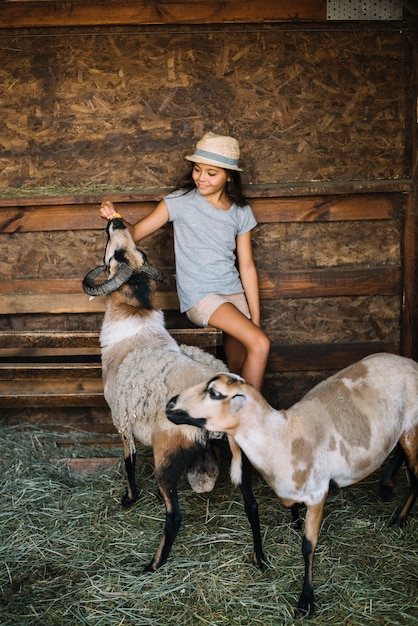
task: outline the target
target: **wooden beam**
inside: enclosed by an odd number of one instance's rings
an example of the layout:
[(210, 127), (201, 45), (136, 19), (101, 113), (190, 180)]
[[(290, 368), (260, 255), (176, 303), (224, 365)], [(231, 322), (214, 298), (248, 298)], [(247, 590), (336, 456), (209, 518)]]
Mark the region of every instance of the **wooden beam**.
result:
[(0, 28), (119, 25), (185, 25), (200, 24), (321, 21), (326, 21), (326, 0), (261, 0), (254, 2), (235, 0), (224, 2), (217, 0), (116, 0), (105, 2), (101, 0), (14, 0), (0, 3)]
[(401, 268), (396, 266), (386, 266), (370, 268), (323, 268), (311, 270), (292, 270), (284, 272), (276, 272), (260, 273), (260, 295), (262, 300), (286, 298), (356, 296), (367, 295), (399, 295), (401, 291)]
[[(369, 295), (400, 295), (401, 285), (401, 269), (397, 265), (367, 268), (322, 268), (310, 270), (298, 270), (267, 272), (260, 272), (260, 295), (263, 300), (290, 297), (325, 297)], [(8, 280), (0, 281), (0, 314), (47, 313), (86, 313), (103, 312), (105, 307), (105, 299), (100, 297), (91, 299), (81, 291), (81, 279), (55, 280), (41, 280)], [(179, 306), (176, 292), (163, 292), (157, 291), (155, 295), (155, 306), (167, 310), (178, 310)]]
[[(0, 354), (4, 356), (9, 349), (12, 354), (25, 349), (34, 351), (38, 349), (47, 348), (57, 354), (71, 348), (81, 355), (89, 350), (98, 351), (100, 346), (99, 341), (99, 331), (0, 331)], [(177, 342), (205, 347), (216, 347), (222, 344), (222, 332), (214, 327), (183, 328), (167, 329)]]
[(399, 354), (399, 345), (393, 342), (365, 342), (363, 343), (284, 345), (276, 345), (272, 347), (268, 363), (267, 372), (290, 372), (340, 370), (372, 353), (385, 352)]
[[(321, 222), (394, 219), (399, 216), (405, 203), (405, 195), (396, 193), (392, 194), (324, 195), (283, 198), (255, 197), (249, 200), (258, 223), (299, 222)], [(98, 214), (99, 202), (76, 204), (36, 204), (24, 206), (17, 206), (12, 203), (6, 207), (3, 199), (0, 205), (0, 232), (24, 232), (104, 229), (106, 225), (105, 220), (101, 219)], [(143, 201), (122, 201), (117, 204), (118, 209), (128, 222), (134, 223), (149, 214), (157, 203), (147, 199)]]
[(405, 215), (405, 222), (403, 234), (403, 264), (404, 268), (403, 287), (403, 305), (401, 325), (402, 333), (402, 354), (408, 357), (414, 358), (418, 357), (416, 332), (417, 326), (417, 309), (416, 304), (417, 292), (417, 235), (418, 231), (417, 222), (417, 213), (416, 209), (418, 202), (418, 193), (411, 193), (408, 198)]

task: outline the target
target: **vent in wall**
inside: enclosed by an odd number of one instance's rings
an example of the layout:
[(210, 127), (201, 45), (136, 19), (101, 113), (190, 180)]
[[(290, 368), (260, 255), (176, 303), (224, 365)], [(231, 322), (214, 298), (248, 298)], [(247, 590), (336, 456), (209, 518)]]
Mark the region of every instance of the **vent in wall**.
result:
[(327, 0), (327, 20), (345, 20), (349, 21), (368, 20), (394, 20), (398, 21), (402, 20), (402, 0)]

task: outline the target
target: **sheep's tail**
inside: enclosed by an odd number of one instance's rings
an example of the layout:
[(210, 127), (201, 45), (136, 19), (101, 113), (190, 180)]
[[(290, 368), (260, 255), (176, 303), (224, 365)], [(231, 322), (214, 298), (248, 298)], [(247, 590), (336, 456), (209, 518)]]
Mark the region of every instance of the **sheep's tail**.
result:
[(125, 451), (127, 451), (131, 457), (136, 453), (136, 449), (134, 436), (131, 429), (128, 427), (119, 430), (119, 434), (123, 442)]
[(242, 482), (242, 453), (241, 449), (232, 437), (228, 436), (228, 440), (232, 456), (230, 471), (231, 480), (233, 484), (238, 485)]

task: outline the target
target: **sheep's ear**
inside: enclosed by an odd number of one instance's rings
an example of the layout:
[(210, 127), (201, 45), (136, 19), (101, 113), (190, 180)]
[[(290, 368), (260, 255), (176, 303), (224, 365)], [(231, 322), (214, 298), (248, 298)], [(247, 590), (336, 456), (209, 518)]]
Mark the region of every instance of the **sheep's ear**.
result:
[(245, 395), (241, 394), (236, 394), (236, 395), (232, 397), (230, 403), (231, 411), (232, 415), (234, 415), (242, 408), (246, 405), (247, 401), (247, 399)]

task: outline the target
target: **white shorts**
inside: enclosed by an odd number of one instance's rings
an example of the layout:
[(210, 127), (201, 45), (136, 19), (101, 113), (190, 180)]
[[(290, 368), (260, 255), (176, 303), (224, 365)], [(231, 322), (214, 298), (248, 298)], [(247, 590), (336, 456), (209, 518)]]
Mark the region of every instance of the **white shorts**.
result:
[(224, 295), (210, 294), (202, 299), (195, 305), (185, 312), (188, 319), (198, 326), (207, 326), (210, 318), (218, 307), (225, 303), (231, 303), (248, 318), (250, 319), (250, 313), (245, 295), (242, 293), (234, 293), (236, 294)]

